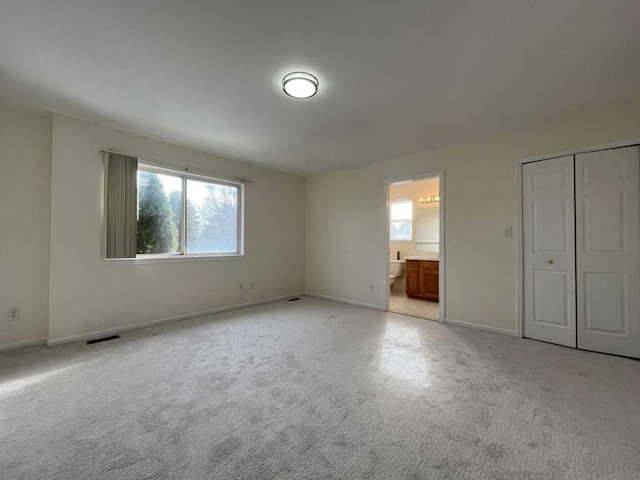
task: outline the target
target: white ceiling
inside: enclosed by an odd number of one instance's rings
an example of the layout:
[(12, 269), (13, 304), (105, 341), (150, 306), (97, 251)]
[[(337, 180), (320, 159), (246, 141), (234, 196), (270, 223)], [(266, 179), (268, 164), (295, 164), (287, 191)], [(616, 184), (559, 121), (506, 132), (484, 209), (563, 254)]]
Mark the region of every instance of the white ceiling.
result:
[[(640, 99), (640, 0), (242, 0), (2, 0), (0, 7), (0, 104), (43, 112), (55, 112), (91, 120), (304, 176), (364, 164), (413, 152), (539, 124), (573, 112)], [(281, 93), (280, 79), (288, 72), (302, 69), (320, 78), (320, 94), (309, 100), (294, 100)]]

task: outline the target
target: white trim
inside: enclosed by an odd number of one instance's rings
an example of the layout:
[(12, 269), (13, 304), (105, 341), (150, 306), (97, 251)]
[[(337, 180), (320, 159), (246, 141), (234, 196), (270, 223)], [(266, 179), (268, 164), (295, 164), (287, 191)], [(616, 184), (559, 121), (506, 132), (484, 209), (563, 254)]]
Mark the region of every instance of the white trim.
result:
[[(180, 252), (175, 255), (187, 256), (191, 255), (186, 252), (187, 244), (186, 232), (188, 228), (187, 221), (188, 188), (187, 181), (190, 180), (217, 185), (232, 187), (237, 189), (237, 224), (236, 251), (219, 254), (212, 253), (208, 254), (190, 254), (195, 257), (216, 256), (242, 256), (244, 253), (244, 211), (245, 181), (252, 182), (246, 179), (240, 180), (232, 180), (224, 179), (209, 175), (193, 173), (189, 171), (189, 167), (167, 166), (152, 160), (145, 160), (139, 157), (138, 172), (141, 171), (154, 174), (161, 174), (176, 177), (182, 179), (182, 193), (181, 197), (182, 207), (182, 219), (180, 231)], [(175, 254), (163, 254), (170, 256)]]
[(34, 346), (45, 345), (47, 344), (47, 338), (41, 338), (37, 339), (26, 340), (7, 344), (0, 345), (0, 352), (12, 350), (22, 348)]
[(445, 223), (446, 217), (445, 213), (446, 201), (445, 172), (438, 172), (439, 182), (440, 210), (439, 214), (440, 226), (439, 251), (439, 317), (440, 315), (439, 321), (443, 323), (446, 317), (445, 308), (445, 283), (446, 261), (446, 241), (445, 243), (446, 233)]
[(381, 307), (377, 305), (360, 302), (350, 300), (337, 297), (322, 295), (308, 292), (304, 295), (314, 298), (340, 303), (347, 304), (359, 307), (380, 311), (385, 311), (385, 308)]
[(139, 160), (138, 169), (150, 173), (154, 173), (200, 181), (237, 187), (243, 184), (244, 180), (238, 179), (228, 179), (216, 177), (214, 173), (193, 173), (189, 166), (170, 166), (161, 162), (146, 159), (135, 156)]
[(469, 322), (462, 321), (446, 318), (444, 322), (445, 324), (478, 330), (493, 333), (514, 337), (517, 336), (515, 331), (511, 330), (488, 326)]
[(445, 318), (445, 290), (446, 254), (445, 209), (446, 205), (445, 184), (445, 171), (437, 171), (428, 174), (398, 178), (384, 181), (384, 213), (383, 217), (384, 225), (383, 253), (384, 257), (384, 277), (380, 284), (386, 287), (385, 302), (384, 310), (389, 312), (389, 290), (388, 286), (389, 272), (389, 212), (390, 208), (389, 191), (390, 184), (411, 182), (437, 178), (439, 179), (439, 194), (440, 198), (439, 207), (440, 234), (439, 243), (439, 318), (437, 321), (443, 323)]
[(160, 160), (127, 153), (109, 148), (99, 150), (104, 154), (110, 154), (126, 156), (136, 158), (139, 162), (154, 168), (177, 172), (187, 173), (194, 176), (209, 178), (219, 179), (226, 182), (235, 183), (253, 182), (246, 177), (237, 176), (220, 172), (212, 171), (188, 165), (180, 164), (175, 164)]
[(108, 154), (117, 152), (102, 149), (103, 172), (101, 213), (102, 217), (102, 260), (112, 265), (129, 265), (202, 261), (243, 259), (245, 255), (245, 180), (229, 180), (182, 170), (176, 166), (174, 168), (156, 165), (151, 159), (147, 164), (142, 157), (134, 157), (139, 159), (138, 171), (165, 174), (182, 179), (182, 195), (183, 225), (186, 225), (186, 212), (187, 198), (186, 181), (189, 179), (216, 184), (235, 187), (238, 191), (237, 196), (237, 251), (218, 254), (214, 253), (192, 254), (186, 253), (186, 227), (180, 229), (180, 253), (169, 254), (146, 255), (142, 257), (130, 258), (107, 258), (107, 217), (106, 213), (107, 203), (108, 177)]
[(516, 169), (516, 224), (514, 230), (514, 235), (516, 243), (516, 327), (515, 331), (517, 337), (523, 338), (524, 300), (523, 262), (523, 242), (524, 240), (522, 212), (523, 205), (522, 198), (522, 167), (523, 163), (518, 163)]
[(603, 144), (580, 148), (566, 150), (564, 151), (547, 153), (516, 160), (518, 164), (529, 163), (537, 161), (545, 160), (584, 153), (627, 147), (631, 146), (640, 145), (640, 137)]
[(108, 203), (108, 167), (109, 161), (107, 152), (101, 151), (102, 159), (102, 172), (103, 176), (102, 187), (103, 188), (102, 195), (102, 204), (100, 210), (102, 216), (101, 255), (103, 260), (107, 259), (107, 237), (108, 239), (107, 228), (108, 223), (106, 211)]
[(518, 337), (523, 337), (524, 309), (524, 286), (523, 257), (524, 253), (523, 244), (522, 195), (522, 165), (529, 163), (585, 153), (640, 145), (640, 137), (619, 141), (587, 147), (550, 153), (520, 159), (516, 159), (516, 226), (514, 234), (516, 241), (516, 321), (515, 335)]
[(287, 295), (228, 306), (197, 312), (169, 317), (143, 322), (97, 331), (76, 335), (50, 340), (46, 342), (48, 346), (54, 346), (60, 344), (94, 339), (119, 333), (166, 323), (207, 316), (228, 311), (236, 310), (259, 305), (277, 302), (305, 295), (304, 293), (296, 293)]
[(207, 255), (189, 254), (185, 255), (175, 254), (167, 254), (165, 255), (146, 255), (134, 258), (121, 258), (103, 259), (104, 264), (114, 266), (150, 264), (194, 262), (207, 261), (225, 261), (244, 260), (245, 254), (237, 254), (219, 255), (211, 254)]

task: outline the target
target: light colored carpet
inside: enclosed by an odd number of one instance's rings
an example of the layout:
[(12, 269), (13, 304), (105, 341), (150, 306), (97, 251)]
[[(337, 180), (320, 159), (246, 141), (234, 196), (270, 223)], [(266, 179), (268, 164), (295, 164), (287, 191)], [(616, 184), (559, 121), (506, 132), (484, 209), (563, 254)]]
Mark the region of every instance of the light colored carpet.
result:
[(580, 351), (308, 298), (296, 302), (284, 302), (130, 332), (118, 340), (95, 345), (73, 344), (50, 348), (32, 348), (0, 354), (0, 476), (4, 479), (371, 479), (640, 479), (640, 362)]

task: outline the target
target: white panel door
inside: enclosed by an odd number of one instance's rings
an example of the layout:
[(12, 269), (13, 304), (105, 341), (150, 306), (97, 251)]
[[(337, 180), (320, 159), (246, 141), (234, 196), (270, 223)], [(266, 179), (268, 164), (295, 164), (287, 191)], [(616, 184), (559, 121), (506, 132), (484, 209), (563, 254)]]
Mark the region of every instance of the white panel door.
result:
[(640, 271), (639, 242), (640, 202), (639, 147), (628, 147), (576, 155), (576, 188), (577, 292), (578, 348), (640, 358)]
[(524, 275), (524, 337), (531, 338), (576, 348), (575, 271), (574, 158), (569, 156), (526, 164), (522, 168)]

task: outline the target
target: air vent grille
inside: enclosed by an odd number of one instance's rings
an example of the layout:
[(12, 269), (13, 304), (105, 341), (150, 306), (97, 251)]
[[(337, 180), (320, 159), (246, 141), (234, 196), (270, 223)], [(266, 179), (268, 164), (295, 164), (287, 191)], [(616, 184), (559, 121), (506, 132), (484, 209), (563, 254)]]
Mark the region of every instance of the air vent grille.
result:
[(113, 336), (109, 336), (91, 340), (87, 341), (86, 344), (89, 345), (93, 344), (112, 340), (120, 338), (120, 335), (111, 335)]

